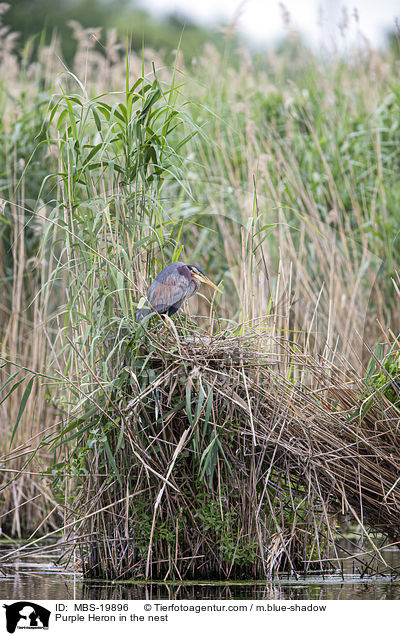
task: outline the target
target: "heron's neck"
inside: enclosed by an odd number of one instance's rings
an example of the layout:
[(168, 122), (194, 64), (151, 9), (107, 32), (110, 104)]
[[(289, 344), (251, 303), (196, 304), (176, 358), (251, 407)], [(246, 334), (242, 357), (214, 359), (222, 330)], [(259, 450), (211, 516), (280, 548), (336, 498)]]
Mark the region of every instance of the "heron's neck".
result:
[(193, 278), (192, 277), (191, 286), (193, 290), (192, 292), (191, 290), (191, 295), (195, 294), (198, 291), (200, 287), (200, 281), (197, 280)]

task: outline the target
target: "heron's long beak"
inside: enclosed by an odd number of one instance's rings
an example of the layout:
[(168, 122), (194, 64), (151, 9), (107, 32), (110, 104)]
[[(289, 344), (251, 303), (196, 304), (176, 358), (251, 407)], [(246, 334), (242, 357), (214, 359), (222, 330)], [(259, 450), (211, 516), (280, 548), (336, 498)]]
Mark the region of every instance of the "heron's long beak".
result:
[(222, 290), (221, 290), (205, 276), (204, 276), (200, 273), (196, 272), (195, 275), (195, 276), (199, 281), (204, 283), (207, 284), (220, 293), (223, 293)]

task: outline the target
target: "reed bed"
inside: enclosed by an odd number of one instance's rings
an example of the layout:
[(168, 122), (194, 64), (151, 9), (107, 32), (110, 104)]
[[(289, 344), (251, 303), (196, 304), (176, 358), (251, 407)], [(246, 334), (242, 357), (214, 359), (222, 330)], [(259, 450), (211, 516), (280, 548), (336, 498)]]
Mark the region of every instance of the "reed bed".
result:
[[(3, 31), (2, 102), (3, 174), (1, 352), (1, 399), (3, 523), (12, 536), (63, 530), (85, 576), (103, 578), (257, 578), (283, 571), (295, 573), (342, 567), (336, 540), (338, 514), (349, 515), (360, 527), (367, 545), (362, 572), (390, 571), (379, 556), (383, 541), (398, 542), (398, 296), (398, 183), (395, 176), (399, 160), (398, 96), (393, 53), (362, 49), (350, 59), (319, 59), (294, 42), (279, 54), (267, 53), (258, 62), (243, 49), (222, 55), (209, 45), (197, 61), (184, 60), (179, 50), (172, 66), (165, 64), (162, 54), (145, 49), (141, 56), (125, 50), (115, 35), (72, 25), (78, 44), (73, 70), (63, 67), (56, 38), (32, 60), (28, 46), (23, 57), (16, 56), (14, 35)], [(177, 259), (198, 264), (225, 289), (221, 299), (197, 296), (174, 321), (135, 324), (135, 310), (150, 280), (161, 267)], [(32, 513), (23, 516), (21, 505), (25, 500)]]
[[(186, 332), (178, 328), (178, 341), (172, 328), (156, 326), (148, 334), (148, 346), (141, 349), (141, 357), (125, 362), (131, 371), (124, 388), (124, 408), (108, 405), (107, 417), (116, 423), (106, 436), (117, 467), (112, 469), (100, 442), (86, 467), (85, 480), (71, 510), (74, 550), (79, 550), (83, 572), (87, 578), (136, 579), (216, 579), (237, 578), (258, 579), (284, 571), (294, 574), (328, 570), (342, 571), (336, 529), (338, 515), (348, 515), (364, 530), (366, 544), (362, 573), (380, 572), (393, 573), (380, 555), (381, 546), (398, 542), (399, 526), (399, 395), (395, 405), (373, 384), (360, 380), (351, 368), (335, 368), (327, 359), (306, 356), (290, 342), (279, 341), (280, 356), (260, 343), (260, 335), (235, 336), (198, 334), (188, 340)], [(295, 381), (284, 372), (288, 357), (299, 378)]]

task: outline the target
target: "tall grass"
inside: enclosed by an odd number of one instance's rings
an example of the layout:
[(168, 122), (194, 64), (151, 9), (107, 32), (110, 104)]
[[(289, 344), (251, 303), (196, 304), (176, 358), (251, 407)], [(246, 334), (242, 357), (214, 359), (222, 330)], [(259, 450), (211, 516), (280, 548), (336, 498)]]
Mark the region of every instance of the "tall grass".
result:
[[(200, 67), (195, 77), (202, 86), (201, 101), (223, 116), (208, 119), (206, 129), (215, 143), (205, 144), (195, 137), (196, 155), (201, 157), (201, 167), (193, 176), (193, 192), (210, 218), (214, 218), (225, 247), (221, 253), (233, 280), (238, 299), (236, 305), (247, 319), (264, 315), (269, 302), (269, 292), (284, 274), (278, 267), (285, 267), (288, 294), (294, 297), (292, 327), (307, 333), (312, 323), (329, 336), (329, 346), (338, 346), (355, 365), (356, 330), (372, 342), (380, 335), (375, 318), (398, 329), (398, 317), (390, 279), (398, 265), (398, 225), (396, 213), (398, 195), (395, 176), (397, 161), (397, 96), (388, 87), (391, 69), (389, 61), (378, 61), (376, 52), (367, 52), (351, 62), (333, 61), (326, 65), (311, 56), (306, 60), (302, 55), (297, 63), (296, 81), (288, 81), (281, 70), (282, 60), (265, 59), (257, 64), (244, 57), (241, 72), (223, 73), (224, 60), (213, 50), (213, 62)], [(258, 272), (269, 269), (269, 276), (252, 276), (255, 266)], [(375, 86), (367, 90), (371, 75)], [(253, 241), (248, 224), (257, 238)], [(213, 256), (210, 252), (209, 261), (212, 267)]]
[(36, 453), (46, 428), (54, 425), (54, 411), (46, 403), (46, 388), (39, 376), (44, 374), (51, 355), (46, 331), (43, 327), (54, 304), (37, 293), (51, 272), (51, 264), (46, 257), (40, 259), (39, 252), (45, 220), (34, 214), (42, 182), (53, 165), (45, 144), (45, 122), (48, 105), (48, 93), (41, 91), (43, 76), (34, 63), (28, 68), (26, 55), (20, 61), (13, 52), (14, 36), (2, 27), (2, 51), (0, 99), (2, 113), (0, 126), (1, 150), (1, 172), (0, 181), (2, 204), (0, 238), (1, 270), (1, 297), (0, 318), (1, 324), (0, 367), (1, 405), (0, 427), (2, 460), (1, 464), (2, 510), (0, 522), (4, 534), (20, 537), (29, 535), (40, 527), (44, 530), (52, 527), (47, 514), (57, 507), (47, 483), (41, 476), (43, 468), (51, 461), (48, 452)]
[[(398, 102), (393, 62), (390, 55), (366, 50), (350, 60), (320, 60), (300, 48), (295, 60), (284, 52), (255, 61), (239, 50), (237, 67), (210, 46), (196, 65), (185, 67), (181, 54), (169, 68), (158, 55), (145, 50), (140, 60), (110, 37), (102, 55), (94, 46), (93, 35), (72, 24), (80, 45), (72, 72), (40, 60), (14, 59), (14, 95), (3, 86), (3, 139), (12, 138), (4, 155), (3, 277), (2, 382), (5, 469), (19, 476), (11, 485), (4, 479), (12, 535), (37, 529), (42, 508), (23, 526), (20, 504), (40, 490), (47, 493), (39, 505), (64, 510), (64, 528), (79, 551), (85, 575), (116, 578), (145, 577), (263, 576), (279, 571), (310, 571), (336, 559), (334, 512), (350, 512), (368, 536), (370, 553), (380, 562), (376, 539), (367, 528), (376, 527), (396, 541), (397, 497), (398, 349), (394, 335), (399, 331), (395, 272), (398, 268), (397, 169)], [(136, 325), (134, 313), (149, 281), (162, 266), (177, 259), (199, 264), (213, 279), (224, 282), (222, 299), (197, 297), (172, 321)], [(51, 480), (56, 502), (43, 481), (22, 470), (25, 454), (35, 455)], [(380, 355), (374, 347), (388, 325), (392, 328)], [(26, 100), (37, 88), (36, 103)], [(14, 455), (7, 454), (11, 439)]]

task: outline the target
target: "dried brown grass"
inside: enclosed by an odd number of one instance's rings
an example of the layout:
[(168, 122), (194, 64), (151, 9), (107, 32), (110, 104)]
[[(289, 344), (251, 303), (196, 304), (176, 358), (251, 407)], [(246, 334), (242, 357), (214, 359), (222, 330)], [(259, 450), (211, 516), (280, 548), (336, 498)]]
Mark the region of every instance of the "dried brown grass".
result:
[[(74, 550), (80, 549), (82, 571), (88, 578), (205, 579), (244, 578), (257, 579), (284, 571), (296, 574), (342, 568), (336, 532), (337, 515), (348, 515), (364, 532), (365, 572), (394, 573), (381, 555), (382, 546), (399, 542), (399, 409), (344, 363), (339, 370), (328, 358), (308, 356), (292, 343), (281, 339), (268, 351), (256, 333), (240, 338), (204, 336), (180, 342), (178, 353), (173, 333), (151, 333), (150, 350), (142, 353), (156, 380), (143, 387), (130, 383), (131, 397), (120, 416), (125, 440), (124, 447), (114, 455), (123, 483), (105, 471), (100, 451), (94, 454), (84, 487), (75, 503), (73, 531)], [(115, 430), (114, 449), (121, 431)], [(206, 489), (200, 476), (208, 477)]]

